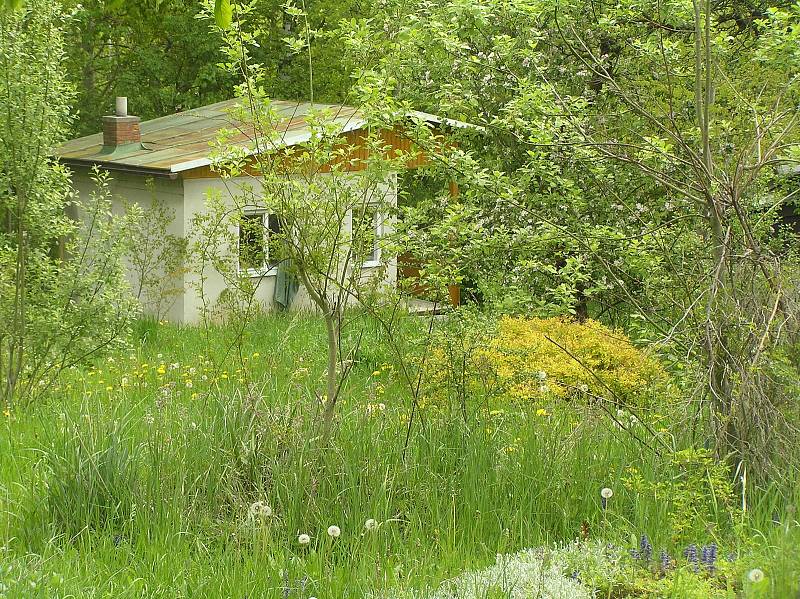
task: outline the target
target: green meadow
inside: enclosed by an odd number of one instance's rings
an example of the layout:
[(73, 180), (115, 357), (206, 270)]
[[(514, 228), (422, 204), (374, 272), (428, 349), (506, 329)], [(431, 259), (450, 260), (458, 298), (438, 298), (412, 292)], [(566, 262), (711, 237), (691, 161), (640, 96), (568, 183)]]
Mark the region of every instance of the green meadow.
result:
[[(553, 565), (602, 597), (793, 597), (798, 590), (800, 534), (794, 518), (798, 495), (791, 495), (792, 482), (747, 484), (744, 498), (726, 468), (697, 446), (688, 423), (688, 406), (673, 405), (658, 415), (658, 431), (619, 408), (616, 418), (631, 422), (624, 428), (595, 407), (554, 397), (536, 403), (472, 396), (466, 414), (445, 402), (416, 405), (399, 368), (418, 365), (429, 319), (409, 316), (400, 323), (408, 343), (401, 354), (375, 321), (359, 315), (359, 340), (329, 440), (319, 437), (319, 396), (325, 365), (325, 332), (318, 319), (297, 314), (260, 317), (242, 327), (182, 328), (150, 321), (139, 323), (129, 347), (67, 372), (33, 407), (4, 412), (0, 441), (0, 597), (261, 597), (294, 598), (411, 596), (469, 571), (481, 572), (497, 558), (533, 547), (552, 553)], [(681, 555), (687, 546), (713, 544), (717, 562), (709, 569)], [(534, 596), (509, 594), (488, 584), (485, 597)], [(640, 556), (644, 535), (654, 554)], [(668, 553), (670, 566), (662, 571), (657, 560)]]

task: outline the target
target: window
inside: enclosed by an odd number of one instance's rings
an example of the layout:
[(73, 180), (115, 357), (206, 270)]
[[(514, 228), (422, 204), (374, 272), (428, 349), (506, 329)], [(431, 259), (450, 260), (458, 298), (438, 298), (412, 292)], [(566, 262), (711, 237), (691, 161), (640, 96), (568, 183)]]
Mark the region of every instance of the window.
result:
[(376, 206), (367, 205), (354, 210), (352, 231), (353, 239), (353, 251), (355, 258), (364, 265), (376, 265), (380, 258), (380, 251), (378, 243), (382, 227), (382, 220)]
[(277, 215), (260, 212), (253, 212), (242, 215), (240, 223), (238, 241), (239, 265), (240, 270), (245, 270), (260, 274), (277, 264), (278, 260), (278, 255), (274, 245), (277, 237), (281, 232), (280, 222)]

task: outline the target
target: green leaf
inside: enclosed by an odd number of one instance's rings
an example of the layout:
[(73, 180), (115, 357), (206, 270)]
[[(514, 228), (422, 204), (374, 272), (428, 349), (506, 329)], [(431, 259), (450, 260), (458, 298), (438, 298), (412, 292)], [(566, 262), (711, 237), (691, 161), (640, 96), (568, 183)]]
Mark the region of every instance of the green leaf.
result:
[(214, 14), (216, 23), (220, 28), (225, 29), (230, 27), (232, 20), (232, 8), (230, 0), (215, 0)]
[(22, 9), (24, 5), (24, 0), (4, 0), (2, 6), (4, 9), (14, 11)]

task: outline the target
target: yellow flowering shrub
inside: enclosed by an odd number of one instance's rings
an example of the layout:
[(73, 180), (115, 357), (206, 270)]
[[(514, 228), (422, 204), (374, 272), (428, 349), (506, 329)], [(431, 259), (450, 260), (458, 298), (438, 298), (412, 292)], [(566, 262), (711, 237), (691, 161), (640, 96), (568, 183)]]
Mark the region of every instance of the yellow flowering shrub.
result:
[(666, 379), (665, 372), (658, 362), (642, 350), (635, 347), (625, 334), (592, 320), (579, 322), (563, 317), (542, 319), (536, 318), (505, 317), (490, 326), (460, 327), (434, 345), (426, 367), (427, 395), (434, 403), (445, 399), (467, 401), (474, 395), (499, 397), (512, 400), (537, 400), (549, 397), (582, 397), (586, 399), (597, 396), (627, 404), (641, 402), (641, 393), (653, 383)]
[(563, 396), (581, 393), (608, 396), (610, 387), (615, 394), (625, 397), (638, 392), (657, 380), (663, 379), (665, 375), (659, 363), (643, 351), (635, 347), (621, 331), (613, 330), (594, 320), (579, 322), (566, 318), (531, 319), (506, 317), (500, 321), (498, 332), (480, 353), (479, 358), (493, 367), (508, 396), (518, 399), (536, 398), (546, 394)]

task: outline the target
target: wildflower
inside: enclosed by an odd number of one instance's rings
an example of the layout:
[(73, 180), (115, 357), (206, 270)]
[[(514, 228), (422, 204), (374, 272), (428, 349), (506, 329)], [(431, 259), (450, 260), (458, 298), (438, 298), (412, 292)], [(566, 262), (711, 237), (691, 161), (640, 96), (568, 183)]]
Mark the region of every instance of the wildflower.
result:
[(640, 541), (640, 553), (642, 558), (648, 563), (652, 557), (653, 549), (652, 545), (649, 540), (646, 534), (642, 534)]
[(309, 544), (311, 540), (309, 535), (304, 533), (305, 534), (300, 534), (298, 537), (298, 543), (301, 545), (307, 545)]
[(662, 572), (666, 572), (670, 567), (671, 563), (671, 559), (669, 555), (663, 548), (660, 552), (659, 557), (660, 567)]
[(607, 508), (607, 504), (608, 500), (613, 496), (613, 489), (606, 487), (600, 491), (603, 511)]
[(328, 527), (327, 532), (328, 535), (333, 538), (337, 538), (340, 536), (341, 532), (340, 528), (338, 526), (332, 525)]
[(252, 355), (253, 358), (258, 358), (260, 357), (260, 353), (258, 352), (254, 352)]
[(367, 531), (372, 531), (377, 529), (378, 527), (378, 523), (375, 519), (371, 518), (366, 520), (364, 527)]
[(698, 561), (697, 548), (695, 544), (690, 544), (684, 551), (684, 555), (687, 559), (688, 562), (692, 564), (695, 572), (698, 570)]
[(9, 409), (7, 408), (5, 408), (3, 412), (4, 416), (8, 418), (12, 417), (11, 416), (11, 413)]
[(763, 580), (765, 576), (763, 571), (758, 568), (754, 568), (748, 572), (747, 576), (750, 581), (755, 584), (759, 583)]
[(157, 353), (157, 359), (159, 359), (159, 360), (163, 358), (163, 354), (159, 353), (158, 355)]
[(193, 386), (193, 384), (191, 380), (187, 380), (185, 383), (185, 387), (188, 388), (192, 388)]
[(537, 372), (536, 376), (538, 380), (542, 381), (546, 380), (547, 376), (546, 372), (541, 370)]
[(123, 377), (121, 380), (121, 385), (124, 387), (128, 386), (129, 382), (128, 378), (127, 377)]
[(588, 385), (584, 383), (579, 386), (580, 391), (583, 393), (588, 393), (589, 389)]
[(110, 391), (109, 392), (113, 390), (113, 387), (109, 385), (110, 386), (106, 386), (106, 391)]
[(248, 511), (248, 515), (250, 519), (261, 518), (267, 518), (272, 515), (272, 511), (271, 507), (262, 501), (257, 501), (250, 505)]
[(177, 362), (175, 363), (171, 363), (169, 367), (170, 370), (177, 370), (180, 368), (180, 364)]
[(700, 563), (704, 565), (710, 573), (714, 574), (717, 555), (717, 548), (716, 544), (712, 543), (710, 545), (701, 547)]
[(550, 415), (550, 414), (546, 409), (540, 408), (541, 409), (537, 409), (536, 414), (538, 416), (540, 416), (545, 417)]
[(379, 376), (381, 373), (381, 371), (377, 370), (375, 371), (373, 371), (372, 376)]

